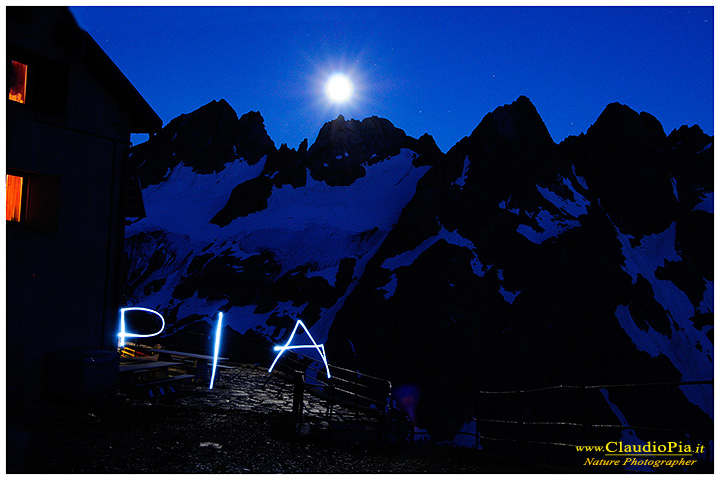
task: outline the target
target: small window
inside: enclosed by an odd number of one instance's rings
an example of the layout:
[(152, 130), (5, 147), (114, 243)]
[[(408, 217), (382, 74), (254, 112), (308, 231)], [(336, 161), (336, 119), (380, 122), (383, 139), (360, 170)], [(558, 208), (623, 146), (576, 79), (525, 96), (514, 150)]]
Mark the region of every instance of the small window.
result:
[(21, 103), (26, 103), (27, 72), (27, 65), (13, 60), (11, 61), (12, 71), (10, 72), (9, 99)]
[(55, 231), (58, 227), (58, 221), (60, 194), (60, 176), (17, 171), (6, 174), (6, 221), (21, 224), (25, 227), (35, 230)]
[(13, 222), (21, 222), (24, 212), (23, 201), (24, 199), (23, 190), (26, 183), (24, 178), (22, 176), (6, 174), (6, 220)]

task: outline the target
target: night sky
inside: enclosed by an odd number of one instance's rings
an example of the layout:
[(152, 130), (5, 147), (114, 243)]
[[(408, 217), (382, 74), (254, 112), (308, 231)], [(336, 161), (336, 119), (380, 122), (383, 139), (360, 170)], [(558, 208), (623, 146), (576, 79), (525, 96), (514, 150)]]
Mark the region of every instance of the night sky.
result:
[[(429, 132), (444, 152), (470, 133), (487, 113), (526, 94), (533, 102), (556, 142), (588, 130), (608, 103), (619, 102), (655, 115), (668, 133), (678, 126), (698, 124), (707, 133), (713, 135), (713, 7), (208, 7), (89, 7), (70, 7), (80, 26), (89, 32), (166, 123), (181, 114), (188, 113), (213, 100), (225, 99), (241, 115), (251, 110), (261, 111), (269, 134), (278, 148), (282, 142), (295, 149), (305, 137), (312, 145), (322, 124), (342, 114), (347, 118), (384, 117), (414, 138)], [(325, 91), (326, 80), (336, 72), (346, 73), (353, 84), (353, 94), (346, 103), (330, 103)], [(134, 136), (136, 144), (145, 137)]]

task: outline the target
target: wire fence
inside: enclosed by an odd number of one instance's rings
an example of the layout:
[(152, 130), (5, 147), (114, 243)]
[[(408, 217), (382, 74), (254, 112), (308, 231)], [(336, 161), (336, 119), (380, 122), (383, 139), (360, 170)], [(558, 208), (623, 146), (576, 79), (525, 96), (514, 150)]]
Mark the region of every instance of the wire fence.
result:
[[(705, 445), (704, 459), (713, 459), (709, 450), (713, 440), (713, 422), (684, 421), (679, 412), (665, 412), (670, 420), (664, 423), (661, 417), (651, 424), (629, 423), (620, 411), (610, 400), (616, 391), (623, 391), (625, 398), (634, 397), (638, 400), (650, 402), (667, 394), (670, 389), (714, 386), (712, 379), (699, 381), (590, 385), (559, 385), (540, 388), (497, 391), (460, 389), (445, 393), (456, 397), (465, 396), (466, 404), (471, 403), (471, 417), (445, 417), (445, 424), (463, 426), (443, 432), (441, 428), (436, 428), (433, 433), (440, 436), (444, 434), (454, 437), (454, 443), (471, 448), (482, 449), (541, 460), (550, 456), (556, 463), (564, 458), (577, 464), (579, 448), (592, 445), (602, 446), (612, 441), (623, 441), (633, 444), (641, 444), (654, 440), (680, 440), (689, 445)], [(425, 432), (416, 430), (411, 434), (414, 440), (422, 440)]]
[[(441, 422), (435, 422), (432, 427), (432, 437), (452, 439), (452, 443), (464, 447), (513, 453), (533, 451), (542, 455), (552, 450), (556, 459), (558, 449), (575, 456), (576, 448), (589, 445), (602, 445), (609, 441), (616, 441), (631, 432), (638, 438), (654, 438), (660, 435), (680, 437), (690, 442), (709, 446), (714, 437), (712, 421), (698, 428), (696, 423), (666, 425), (659, 418), (656, 424), (630, 424), (614, 410), (607, 393), (623, 391), (626, 395), (651, 398), (666, 395), (669, 389), (713, 387), (713, 379), (681, 382), (627, 383), (592, 385), (559, 385), (536, 388), (497, 391), (467, 388), (444, 389), (434, 392), (423, 389), (423, 396), (434, 394), (457, 406), (457, 417), (444, 412)], [(391, 381), (335, 365), (330, 364), (331, 378), (327, 376), (324, 364), (308, 356), (286, 350), (273, 370), (291, 377), (294, 392), (292, 410), (300, 424), (303, 416), (310, 414), (303, 399), (305, 394), (311, 394), (324, 402), (323, 422), (327, 433), (346, 432), (369, 435), (373, 440), (383, 442), (418, 442), (428, 439), (427, 430), (410, 418), (400, 398), (395, 395)], [(258, 363), (269, 365), (275, 354), (264, 345), (253, 354)]]
[[(711, 422), (704, 428), (655, 424), (629, 424), (622, 416), (618, 417), (608, 399), (608, 392), (623, 390), (641, 398), (662, 395), (666, 388), (713, 386), (713, 380), (700, 381), (589, 385), (560, 385), (538, 388), (496, 391), (465, 388), (443, 389), (440, 394), (452, 399), (453, 404), (471, 406), (469, 416), (467, 408), (460, 408), (458, 417), (444, 414), (440, 426), (435, 424), (432, 433), (433, 437), (452, 438), (452, 443), (463, 447), (486, 450), (529, 458), (527, 453), (534, 452), (536, 461), (549, 454), (556, 462), (565, 457), (577, 463), (577, 448), (589, 445), (601, 445), (624, 438), (649, 440), (658, 437), (681, 439), (688, 444), (702, 444), (709, 448), (713, 435)], [(332, 377), (328, 380), (323, 366), (297, 355), (288, 355), (277, 365), (290, 376), (302, 375), (307, 389), (326, 402), (325, 420), (328, 432), (352, 431), (375, 432), (374, 439), (384, 442), (396, 441), (420, 442), (428, 440), (427, 430), (417, 427), (402, 407), (390, 381), (330, 364)], [(340, 406), (346, 412), (343, 419), (334, 412)], [(347, 411), (353, 412), (353, 421), (347, 420)], [(623, 436), (623, 432), (632, 432), (631, 436)], [(442, 425), (449, 427), (443, 432)]]

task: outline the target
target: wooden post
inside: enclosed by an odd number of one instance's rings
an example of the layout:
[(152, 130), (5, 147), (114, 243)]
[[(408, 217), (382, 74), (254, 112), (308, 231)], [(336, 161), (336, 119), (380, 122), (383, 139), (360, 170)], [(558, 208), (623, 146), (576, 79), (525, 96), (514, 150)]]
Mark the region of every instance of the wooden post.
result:
[(581, 388), (582, 418), (583, 428), (582, 426), (583, 435), (582, 433), (583, 441), (583, 445), (591, 445), (592, 441), (590, 437), (591, 433), (588, 410), (588, 388), (584, 384)]
[(303, 418), (303, 399), (305, 386), (304, 375), (302, 371), (295, 371), (295, 374), (293, 378), (293, 405), (292, 410), (295, 432), (297, 436), (300, 431)]
[(480, 414), (479, 410), (480, 410), (479, 406), (480, 400), (480, 392), (476, 390), (475, 396), (474, 409), (475, 431), (475, 450), (477, 451), (479, 448), (479, 418)]
[(329, 440), (330, 434), (332, 423), (332, 419), (334, 407), (335, 395), (335, 387), (333, 383), (333, 380), (329, 380), (327, 388), (329, 394), (328, 398), (327, 423), (328, 423), (326, 431), (326, 435)]
[(526, 437), (525, 427), (524, 422), (524, 413), (522, 405), (522, 392), (516, 389), (515, 394), (516, 420), (517, 424), (516, 433), (516, 447), (517, 451), (525, 452), (526, 444), (523, 443)]
[(392, 383), (388, 382), (384, 408), (385, 422), (385, 430), (383, 439), (383, 443), (386, 443), (392, 431)]

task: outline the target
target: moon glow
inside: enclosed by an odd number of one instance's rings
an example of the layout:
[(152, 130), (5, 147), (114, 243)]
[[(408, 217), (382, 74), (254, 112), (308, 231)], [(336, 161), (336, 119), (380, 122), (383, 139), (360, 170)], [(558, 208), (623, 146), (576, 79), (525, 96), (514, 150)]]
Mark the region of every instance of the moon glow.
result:
[(326, 85), (326, 94), (331, 101), (335, 103), (343, 103), (350, 99), (353, 89), (352, 84), (347, 76), (340, 74), (334, 74), (328, 81)]

